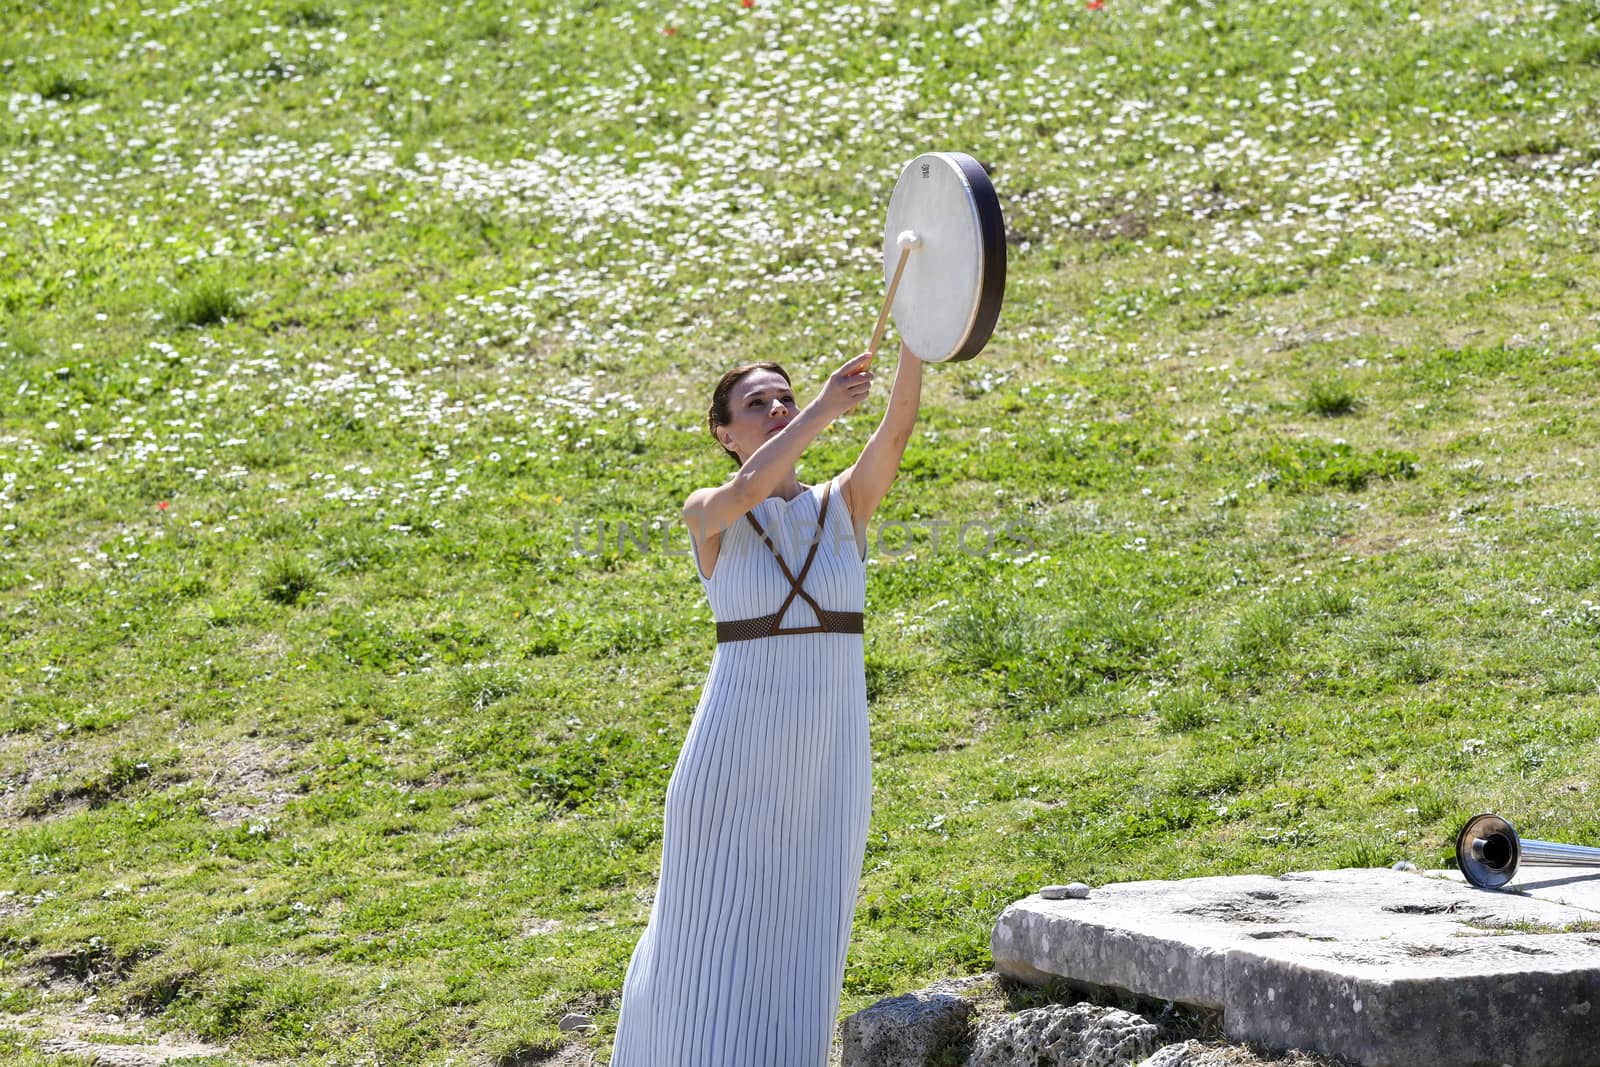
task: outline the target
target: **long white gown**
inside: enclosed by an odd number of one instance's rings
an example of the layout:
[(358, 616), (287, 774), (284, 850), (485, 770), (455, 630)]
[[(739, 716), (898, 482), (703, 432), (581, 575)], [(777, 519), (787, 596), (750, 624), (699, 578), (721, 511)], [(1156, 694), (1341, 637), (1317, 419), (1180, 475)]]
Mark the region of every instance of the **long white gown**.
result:
[[(871, 774), (862, 634), (815, 631), (718, 643), (702, 694), (667, 791), (661, 875), (648, 926), (628, 966), (611, 1067), (825, 1067), (835, 1023), (870, 815)], [(790, 501), (768, 498), (752, 512), (811, 600), (829, 615), (864, 611), (865, 566), (842, 495), (832, 484), (820, 537), (815, 537), (826, 486), (812, 486)], [(700, 577), (718, 622), (771, 615), (789, 601), (781, 621), (784, 629), (816, 626), (819, 616), (804, 596), (791, 596), (791, 583), (750, 521), (724, 530), (712, 578)], [(818, 547), (808, 569), (801, 573), (813, 539)]]

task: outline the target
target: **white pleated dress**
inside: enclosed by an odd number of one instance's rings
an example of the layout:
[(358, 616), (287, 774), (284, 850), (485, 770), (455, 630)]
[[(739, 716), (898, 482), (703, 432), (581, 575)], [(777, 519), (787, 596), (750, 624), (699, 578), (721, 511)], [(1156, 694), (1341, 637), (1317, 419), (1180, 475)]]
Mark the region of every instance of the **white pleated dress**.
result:
[[(862, 634), (813, 632), (720, 641), (666, 796), (661, 876), (648, 924), (628, 967), (611, 1067), (825, 1067), (833, 1034), (869, 821), (871, 777)], [(865, 566), (842, 495), (833, 484), (811, 487), (790, 501), (770, 497), (752, 512), (805, 591), (799, 596), (752, 523), (743, 520), (723, 533), (712, 578), (700, 577), (718, 623), (771, 615), (788, 603), (780, 623), (786, 629), (815, 627), (820, 621), (807, 596), (829, 615), (864, 611)], [(820, 538), (815, 536), (826, 490), (830, 490)], [(814, 539), (816, 555), (801, 574)]]

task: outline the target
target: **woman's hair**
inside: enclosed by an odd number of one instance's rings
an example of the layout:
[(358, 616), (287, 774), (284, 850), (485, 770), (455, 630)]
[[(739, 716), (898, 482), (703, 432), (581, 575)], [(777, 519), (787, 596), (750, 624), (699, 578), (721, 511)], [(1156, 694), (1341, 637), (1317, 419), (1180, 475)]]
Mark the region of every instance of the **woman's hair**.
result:
[[(707, 425), (714, 438), (716, 428), (732, 422), (731, 397), (732, 391), (741, 379), (749, 373), (759, 370), (775, 372), (792, 388), (792, 383), (788, 374), (777, 362), (760, 361), (736, 366), (724, 374), (716, 386), (708, 412)], [(738, 465), (741, 461), (736, 453), (724, 446), (724, 450)]]

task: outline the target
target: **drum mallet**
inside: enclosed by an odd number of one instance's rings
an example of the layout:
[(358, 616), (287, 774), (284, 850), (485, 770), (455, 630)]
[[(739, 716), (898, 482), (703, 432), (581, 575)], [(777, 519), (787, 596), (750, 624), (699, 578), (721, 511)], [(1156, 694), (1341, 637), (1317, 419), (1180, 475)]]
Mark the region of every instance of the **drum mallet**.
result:
[(890, 284), (868, 348), (869, 362), (874, 358), (881, 341), (897, 290), (911, 253), (922, 246), (921, 238), (913, 231), (908, 229), (900, 232), (897, 236), (897, 245), (900, 250), (900, 257)]

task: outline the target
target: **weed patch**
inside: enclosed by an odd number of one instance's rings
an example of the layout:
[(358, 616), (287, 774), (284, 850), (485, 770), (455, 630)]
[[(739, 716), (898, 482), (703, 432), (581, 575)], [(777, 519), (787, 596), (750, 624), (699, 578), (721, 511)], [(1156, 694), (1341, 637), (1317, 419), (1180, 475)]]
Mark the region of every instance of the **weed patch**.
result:
[(1291, 492), (1302, 492), (1323, 488), (1335, 488), (1353, 492), (1362, 490), (1373, 480), (1411, 479), (1417, 472), (1417, 458), (1408, 453), (1377, 449), (1362, 454), (1349, 444), (1312, 441), (1271, 444), (1258, 454), (1259, 480), (1270, 487)]
[(203, 327), (218, 324), (238, 317), (244, 309), (243, 297), (236, 287), (220, 275), (208, 275), (196, 279), (178, 288), (169, 298), (163, 309), (167, 319), (178, 327)]

